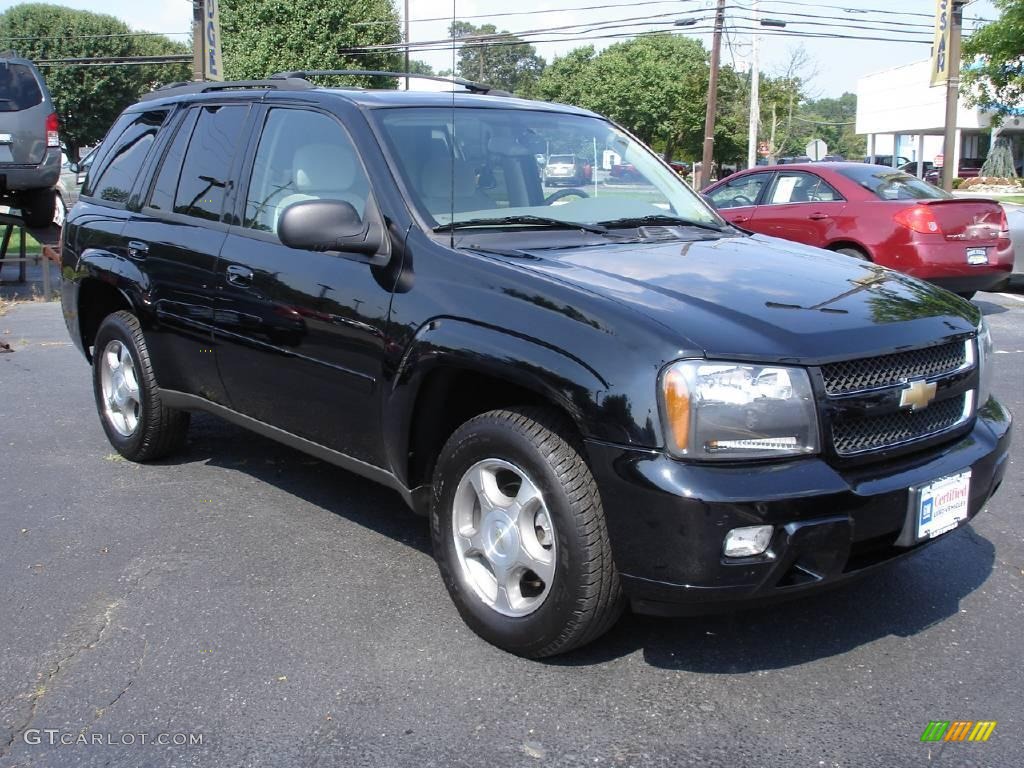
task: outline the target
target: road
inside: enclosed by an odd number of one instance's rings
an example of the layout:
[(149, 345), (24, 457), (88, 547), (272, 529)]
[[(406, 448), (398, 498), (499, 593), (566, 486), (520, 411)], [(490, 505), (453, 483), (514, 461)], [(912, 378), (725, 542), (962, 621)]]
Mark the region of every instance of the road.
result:
[[(811, 766), (1018, 766), (1024, 734), (1024, 610), (1021, 436), (1001, 492), (975, 521), (916, 557), (827, 595), (752, 613), (670, 621), (626, 616), (609, 636), (576, 653), (544, 662), (516, 659), (482, 642), (462, 625), (435, 572), (425, 521), (410, 515), (394, 493), (209, 417), (196, 417), (186, 454), (158, 465), (132, 465), (113, 454), (95, 416), (87, 366), (68, 343), (57, 304), (23, 304), (0, 317), (0, 338), (16, 351), (0, 355), (0, 447), (0, 648), (0, 766), (423, 766)], [(996, 390), (1011, 409), (1024, 415), (1024, 296), (984, 294), (978, 303), (989, 316), (997, 350)], [(918, 741), (929, 720), (998, 720), (989, 742), (929, 746)], [(153, 745), (158, 734), (187, 734), (202, 744)]]

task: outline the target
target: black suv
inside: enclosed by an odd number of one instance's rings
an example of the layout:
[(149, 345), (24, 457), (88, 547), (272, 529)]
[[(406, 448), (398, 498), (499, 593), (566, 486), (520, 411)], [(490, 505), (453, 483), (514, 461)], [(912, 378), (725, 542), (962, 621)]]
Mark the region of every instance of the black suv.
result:
[[(63, 306), (70, 335), (92, 363), (95, 397), (103, 427), (117, 451), (133, 461), (153, 460), (183, 447), (191, 410), (207, 411), (394, 488), (413, 509), (429, 515), (435, 554), (447, 588), (466, 622), (484, 638), (519, 655), (545, 656), (583, 644), (610, 628), (625, 605), (643, 613), (676, 614), (792, 596), (836, 584), (918, 549), (974, 517), (999, 485), (1007, 466), (1011, 416), (990, 395), (991, 341), (979, 310), (951, 293), (870, 263), (731, 228), (665, 164), (621, 128), (588, 111), (482, 92), (426, 93), (317, 87), (293, 73), (258, 82), (190, 85), (157, 92), (119, 117), (100, 149), (63, 234)], [(635, 168), (643, 183), (546, 190), (535, 158), (549, 145), (613, 152)]]

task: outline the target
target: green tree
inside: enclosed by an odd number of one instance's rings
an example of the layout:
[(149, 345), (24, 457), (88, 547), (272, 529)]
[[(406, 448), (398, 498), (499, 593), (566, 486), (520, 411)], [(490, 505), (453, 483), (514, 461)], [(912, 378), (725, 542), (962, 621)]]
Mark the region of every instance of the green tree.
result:
[[(671, 159), (677, 151), (691, 158), (698, 156), (703, 138), (703, 125), (709, 72), (707, 54), (700, 42), (679, 35), (647, 35), (613, 45), (595, 55), (593, 47), (579, 48), (556, 60), (546, 69), (537, 86), (537, 96), (583, 107), (608, 116), (622, 124), (647, 144), (662, 147), (667, 158)], [(729, 144), (723, 133), (723, 145)]]
[(465, 42), (460, 46), (456, 71), (459, 77), (492, 85), (499, 88), (525, 96), (532, 96), (535, 86), (545, 67), (545, 60), (536, 54), (535, 47), (504, 31), (499, 33), (494, 25), (488, 24), (478, 26), (459, 21), (450, 25), (449, 32), (452, 38), (464, 38)]
[[(222, 42), (226, 77), (233, 79), (249, 79), (262, 78), (279, 71), (313, 69), (351, 69), (400, 70), (403, 63), (401, 52), (393, 49), (366, 52), (353, 50), (364, 46), (401, 44), (398, 12), (392, 0), (221, 0)], [(378, 87), (396, 87), (394, 78), (357, 78), (360, 84)]]
[[(187, 47), (163, 37), (134, 35), (126, 24), (111, 16), (46, 4), (34, 3), (14, 6), (0, 15), (0, 49), (10, 49), (32, 60), (115, 56), (124, 57), (188, 52)], [(76, 157), (79, 148), (100, 141), (120, 112), (144, 93), (161, 84), (188, 78), (188, 65), (164, 65), (80, 66), (43, 66), (43, 73), (61, 121), (61, 136), (71, 153)]]
[(993, 0), (1000, 14), (998, 19), (982, 26), (963, 42), (964, 59), (968, 62), (963, 71), (963, 92), (968, 103), (996, 111), (995, 124), (1016, 111), (1024, 101), (1024, 0)]
[(855, 126), (857, 98), (854, 93), (845, 93), (837, 98), (824, 98), (808, 101), (802, 104), (796, 119), (796, 123), (799, 129), (799, 141), (802, 147), (813, 139), (822, 139), (827, 144), (830, 154), (839, 154), (849, 159), (859, 159), (866, 151), (866, 139), (855, 134)]

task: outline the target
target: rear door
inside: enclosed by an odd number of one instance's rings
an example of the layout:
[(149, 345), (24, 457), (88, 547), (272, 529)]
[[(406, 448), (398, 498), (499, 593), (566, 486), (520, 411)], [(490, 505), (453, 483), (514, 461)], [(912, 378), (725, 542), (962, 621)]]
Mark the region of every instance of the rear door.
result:
[(43, 161), (47, 146), (46, 120), (54, 110), (49, 98), (32, 68), (25, 64), (0, 60), (0, 164), (27, 165), (37, 165)]
[(141, 211), (126, 226), (123, 233), (129, 255), (149, 277), (150, 300), (157, 322), (146, 333), (158, 380), (164, 388), (196, 395), (227, 406), (228, 402), (217, 368), (213, 340), (213, 316), (217, 257), (227, 235), (227, 226), (221, 219), (238, 145), (244, 137), (250, 105), (236, 103), (196, 105), (184, 113), (158, 167)]
[(286, 248), (276, 234), (282, 213), (293, 204), (316, 199), (345, 200), (363, 217), (374, 203), (370, 180), (349, 132), (337, 116), (309, 107), (284, 104), (261, 108), (259, 137), (253, 140), (238, 188), (239, 202), (218, 265), (215, 319), (219, 368), (234, 410), (375, 466), (385, 466), (380, 426), (380, 393), (386, 324), (391, 300), (390, 284), (360, 256)]
[(748, 225), (750, 229), (763, 234), (819, 247), (825, 247), (829, 241), (829, 234), (846, 206), (846, 202), (840, 194), (819, 175), (804, 171), (780, 171), (776, 176)]
[(725, 219), (731, 223), (750, 228), (750, 224), (764, 188), (771, 180), (774, 172), (766, 171), (740, 175), (731, 178), (708, 194), (712, 204)]

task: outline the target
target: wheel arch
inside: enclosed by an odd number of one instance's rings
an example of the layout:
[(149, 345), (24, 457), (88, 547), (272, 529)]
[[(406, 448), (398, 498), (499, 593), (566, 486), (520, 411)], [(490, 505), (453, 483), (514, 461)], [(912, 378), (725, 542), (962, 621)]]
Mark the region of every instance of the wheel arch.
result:
[(121, 287), (96, 277), (86, 277), (79, 282), (77, 302), (78, 310), (78, 328), (83, 352), (91, 364), (92, 360), (91, 349), (97, 332), (104, 319), (115, 312), (123, 310), (137, 314), (136, 308), (128, 292)]
[(565, 415), (583, 437), (595, 435), (594, 412), (609, 384), (595, 371), (566, 353), (533, 339), (466, 321), (446, 319), (429, 322), (416, 337), (395, 375), (393, 386), (384, 399), (382, 423), (395, 475), (411, 490), (429, 483), (434, 463), (446, 440), (458, 426), (474, 416), (498, 408), (523, 405), (552, 407)]
[(833, 251), (837, 251), (843, 248), (851, 248), (859, 251), (865, 254), (870, 261), (874, 262), (875, 258), (870, 248), (857, 241), (848, 239), (841, 239), (828, 243), (827, 249)]

